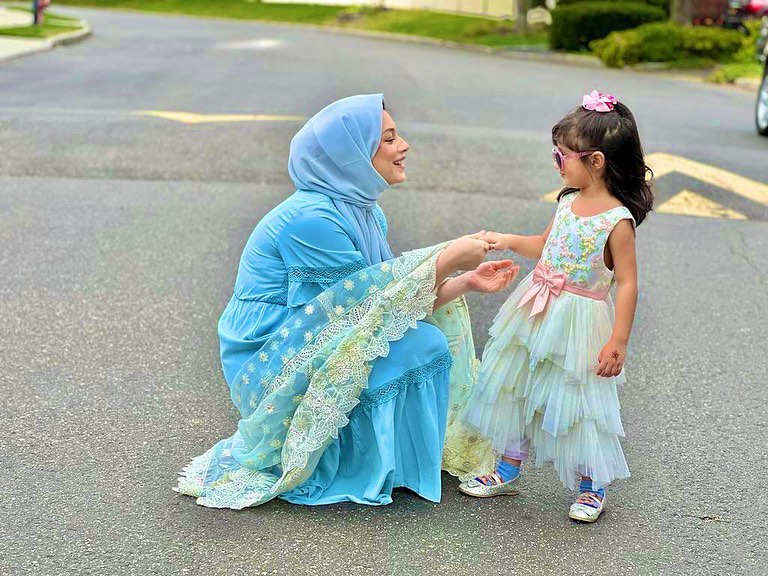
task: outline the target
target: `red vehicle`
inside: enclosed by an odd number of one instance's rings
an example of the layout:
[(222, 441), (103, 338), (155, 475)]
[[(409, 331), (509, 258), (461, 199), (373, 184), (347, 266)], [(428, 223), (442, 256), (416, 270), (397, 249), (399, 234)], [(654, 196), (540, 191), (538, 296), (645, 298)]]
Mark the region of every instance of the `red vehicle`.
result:
[(724, 25), (725, 18), (729, 3), (729, 0), (694, 0), (693, 5), (693, 24), (700, 25)]
[(729, 0), (724, 16), (723, 26), (731, 28), (744, 29), (743, 22), (749, 19), (756, 19), (768, 15), (768, 0)]

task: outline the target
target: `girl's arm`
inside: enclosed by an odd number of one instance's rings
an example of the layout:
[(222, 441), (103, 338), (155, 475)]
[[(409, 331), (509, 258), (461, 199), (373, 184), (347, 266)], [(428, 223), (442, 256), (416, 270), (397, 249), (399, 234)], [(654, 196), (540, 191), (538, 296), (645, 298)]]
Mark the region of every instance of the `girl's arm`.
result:
[(608, 246), (613, 260), (615, 277), (617, 285), (616, 311), (613, 331), (610, 339), (599, 353), (596, 375), (606, 377), (616, 376), (622, 371), (626, 355), (626, 351), (635, 315), (638, 292), (637, 283), (637, 270), (635, 248), (635, 237), (633, 225), (630, 220), (622, 220), (615, 227), (608, 238)]
[(540, 258), (542, 252), (547, 239), (550, 233), (554, 220), (552, 220), (542, 235), (527, 236), (512, 234), (505, 234), (493, 232), (486, 232), (483, 238), (491, 244), (491, 248), (495, 250), (510, 250), (524, 257), (536, 260)]

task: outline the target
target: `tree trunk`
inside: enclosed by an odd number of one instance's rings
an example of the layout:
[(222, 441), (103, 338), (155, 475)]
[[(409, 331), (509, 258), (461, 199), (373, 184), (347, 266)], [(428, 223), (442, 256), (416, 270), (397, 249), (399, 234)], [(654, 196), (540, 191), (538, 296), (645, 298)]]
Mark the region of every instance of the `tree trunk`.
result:
[(515, 30), (517, 34), (528, 34), (527, 13), (530, 7), (530, 0), (515, 0), (516, 4)]
[(673, 0), (672, 7), (672, 17), (675, 22), (684, 25), (691, 24), (694, 14), (695, 0)]

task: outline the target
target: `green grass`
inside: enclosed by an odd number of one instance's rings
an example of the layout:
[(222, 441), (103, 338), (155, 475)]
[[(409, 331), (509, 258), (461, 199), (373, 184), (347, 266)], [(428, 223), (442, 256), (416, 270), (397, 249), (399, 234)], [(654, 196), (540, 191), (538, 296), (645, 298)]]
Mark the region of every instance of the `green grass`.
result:
[[(61, 34), (78, 30), (82, 27), (78, 19), (63, 16), (53, 13), (45, 12), (44, 24), (37, 26), (31, 26), (12, 28), (0, 28), (0, 35), (18, 37), (43, 39)], [(29, 12), (29, 10), (12, 7), (13, 10), (20, 10)]]
[(524, 36), (516, 35), (512, 29), (513, 23), (490, 19), (416, 10), (411, 11), (389, 10), (367, 15), (351, 22), (346, 27), (375, 31), (382, 31), (410, 35), (418, 35), (448, 41), (497, 47), (526, 44), (546, 44), (547, 40), (546, 34)]
[(739, 62), (720, 65), (708, 78), (708, 80), (717, 83), (732, 83), (739, 78), (754, 78), (758, 79), (762, 78), (764, 66), (756, 61), (754, 62)]
[(170, 13), (200, 16), (246, 19), (284, 21), (315, 24), (323, 24), (328, 20), (334, 18), (344, 10), (343, 8), (323, 6), (281, 4), (263, 4), (257, 1), (241, 0), (68, 0), (56, 0), (56, 5), (66, 5), (105, 8), (115, 8), (151, 12)]
[(229, 1), (199, 0), (56, 0), (57, 5), (85, 6), (103, 8), (112, 8), (211, 17), (217, 17), (311, 24), (421, 36), (442, 40), (496, 47), (536, 44), (546, 45), (546, 35), (542, 33), (521, 37), (511, 31), (512, 24), (493, 19), (420, 11), (363, 9), (297, 4), (263, 4), (256, 0), (233, 0)]

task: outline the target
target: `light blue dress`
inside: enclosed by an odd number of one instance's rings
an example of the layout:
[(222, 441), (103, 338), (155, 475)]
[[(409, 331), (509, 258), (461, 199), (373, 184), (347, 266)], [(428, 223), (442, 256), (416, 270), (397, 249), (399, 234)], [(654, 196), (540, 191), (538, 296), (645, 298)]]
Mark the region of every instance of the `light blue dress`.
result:
[[(441, 501), (441, 463), (446, 427), (451, 356), (443, 331), (421, 320), (415, 329), (408, 329), (401, 339), (390, 342), (389, 355), (374, 360), (366, 389), (360, 394), (359, 403), (349, 414), (349, 420), (324, 451), (306, 482), (278, 496), (292, 503), (316, 505), (347, 501), (378, 506), (392, 502), (393, 488), (404, 487), (433, 502)], [(292, 163), (291, 170), (295, 183), (316, 189), (300, 189), (262, 219), (254, 230), (242, 254), (232, 298), (219, 320), (220, 352), (224, 373), (237, 405), (235, 381), (247, 362), (257, 356), (281, 327), (290, 326), (294, 316), (327, 289), (392, 256), (386, 241), (386, 220), (376, 201), (350, 205), (316, 183), (303, 182), (299, 164)], [(371, 116), (380, 120), (373, 134), (377, 143), (380, 132), (381, 96)], [(373, 176), (369, 170), (365, 175), (351, 173), (356, 182)], [(265, 353), (280, 352), (274, 341)]]

